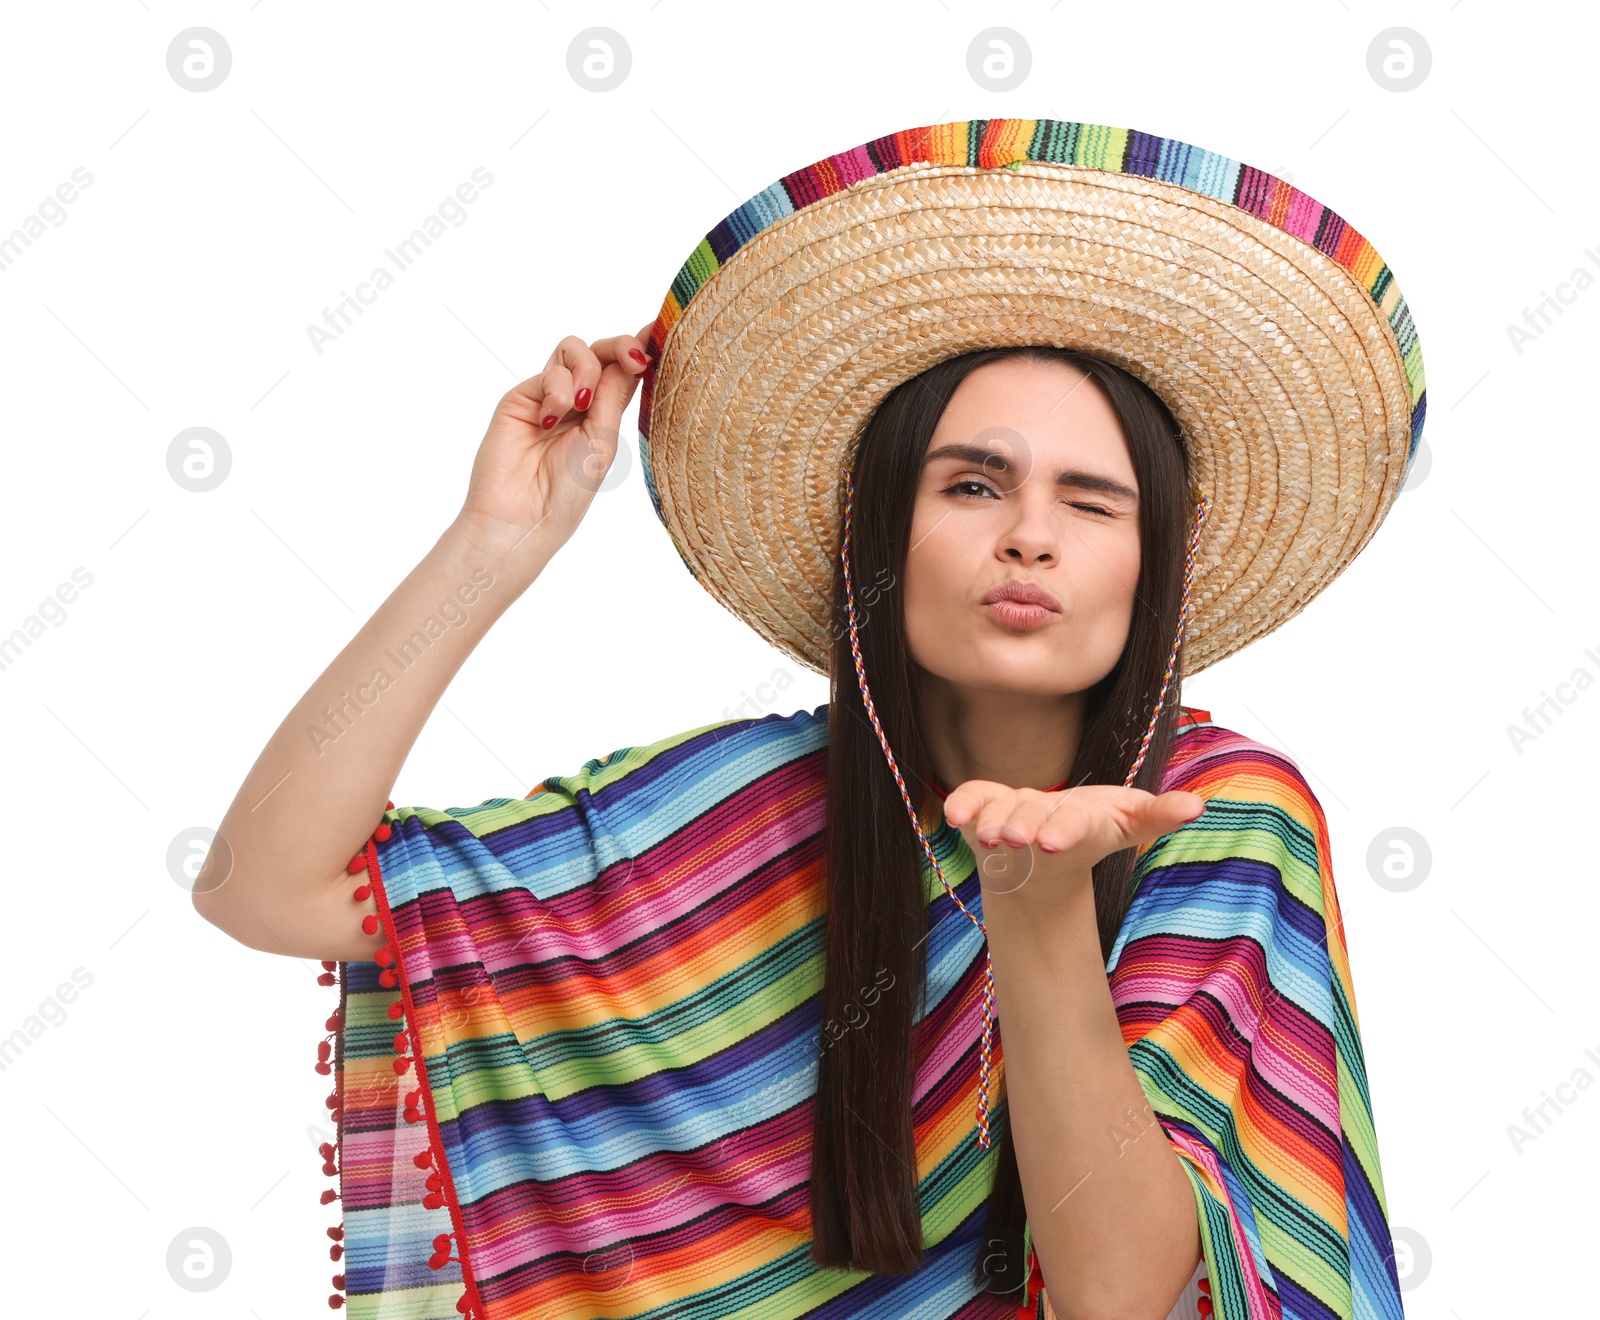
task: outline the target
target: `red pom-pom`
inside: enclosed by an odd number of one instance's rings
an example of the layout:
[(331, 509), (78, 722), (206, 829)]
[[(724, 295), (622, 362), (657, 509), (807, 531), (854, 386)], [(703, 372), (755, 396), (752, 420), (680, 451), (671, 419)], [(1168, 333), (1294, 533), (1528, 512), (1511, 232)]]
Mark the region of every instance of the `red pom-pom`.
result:
[(432, 1254), (429, 1259), (429, 1265), (431, 1269), (437, 1270), (443, 1267), (450, 1259), (448, 1251)]
[(335, 1241), (342, 1241), (344, 1234), (344, 1230), (342, 1225), (331, 1226), (326, 1230), (329, 1237)]
[(426, 1180), (425, 1185), (429, 1191), (438, 1191), (442, 1190), (442, 1180), (438, 1172), (434, 1171)]
[(338, 1193), (332, 1189), (327, 1189), (321, 1195), (321, 1204), (327, 1205), (338, 1197)]
[(365, 901), (371, 894), (371, 886), (364, 883), (356, 888), (353, 892), (353, 897), (355, 901)]
[(407, 1105), (414, 1106), (419, 1104), (422, 1097), (422, 1090), (419, 1086), (419, 1088), (407, 1094), (405, 1098)]
[(465, 1315), (468, 1311), (469, 1305), (467, 1298), (465, 1295), (456, 1302), (456, 1309)]
[(1203, 1317), (1211, 1315), (1213, 1310), (1213, 1303), (1209, 1296), (1201, 1296), (1198, 1300), (1197, 1306), (1199, 1315)]
[(395, 804), (391, 801), (386, 801), (386, 809), (393, 809)]
[(443, 1199), (441, 1194), (434, 1192), (430, 1192), (423, 1199), (422, 1203), (425, 1208), (430, 1209), (438, 1209), (443, 1203)]
[(330, 1032), (336, 1032), (342, 1027), (342, 1020), (340, 1014), (336, 1011), (327, 1020), (324, 1028)]
[(318, 1153), (322, 1155), (325, 1159), (331, 1160), (335, 1153), (335, 1148), (332, 1142), (323, 1142), (318, 1148)]
[(333, 960), (322, 960), (321, 964), (324, 969), (330, 971), (334, 970), (336, 966), (336, 962)]
[(420, 1152), (414, 1157), (413, 1162), (416, 1167), (420, 1169), (425, 1169), (431, 1167), (433, 1163), (433, 1153), (430, 1147)]
[(402, 1031), (395, 1036), (393, 1042), (393, 1049), (395, 1053), (404, 1053), (408, 1044), (406, 1033)]
[(332, 1065), (324, 1061), (320, 1061), (314, 1065), (314, 1070), (320, 1075), (329, 1075), (333, 1072)]
[(332, 1282), (335, 1287), (341, 1290), (346, 1288), (345, 1274), (341, 1273), (332, 1276)]
[(435, 1251), (448, 1254), (451, 1244), (451, 1235), (447, 1233), (437, 1236), (433, 1241)]
[(331, 1157), (324, 1164), (322, 1168), (324, 1175), (329, 1177), (336, 1176), (338, 1172), (336, 1165)]
[(326, 1060), (330, 1057), (331, 1049), (331, 1042), (324, 1040), (318, 1044), (318, 1054), (319, 1060)]
[(347, 872), (350, 874), (356, 874), (367, 868), (365, 853), (354, 856), (347, 865)]
[(412, 1060), (408, 1057), (401, 1057), (394, 1060), (394, 1071), (398, 1074), (404, 1074), (410, 1067)]
[(423, 1116), (418, 1109), (413, 1106), (409, 1106), (403, 1110), (403, 1116), (407, 1122), (415, 1123), (423, 1120)]
[(336, 1293), (330, 1295), (328, 1302), (331, 1309), (338, 1309), (343, 1307), (345, 1303), (345, 1299), (340, 1295)]
[(338, 1108), (338, 1095), (335, 1093), (329, 1095), (324, 1103), (328, 1109), (333, 1110)]
[(374, 914), (368, 914), (363, 919), (362, 924), (362, 928), (365, 933), (369, 935), (377, 933), (379, 926), (379, 920)]
[(374, 832), (373, 837), (379, 843), (385, 842), (391, 837), (391, 827), (387, 824), (380, 824)]
[(337, 983), (335, 973), (325, 972), (318, 975), (317, 980), (318, 984), (324, 986), (331, 986)]
[(376, 951), (374, 957), (374, 961), (378, 966), (386, 968), (390, 966), (394, 961), (392, 952), (387, 944)]
[(340, 1260), (343, 1254), (343, 1249), (342, 1245), (336, 1244), (330, 1248), (330, 1259), (334, 1261)]
[(1198, 1281), (1198, 1286), (1201, 1291), (1208, 1293), (1210, 1292), (1211, 1285), (1208, 1277), (1202, 1276)]
[(396, 1001), (389, 1005), (387, 1012), (391, 1020), (397, 1020), (403, 1016), (404, 1010), (403, 1002)]
[(398, 979), (398, 973), (393, 969), (389, 969), (380, 973), (379, 978), (379, 983), (385, 987), (392, 988), (397, 985)]

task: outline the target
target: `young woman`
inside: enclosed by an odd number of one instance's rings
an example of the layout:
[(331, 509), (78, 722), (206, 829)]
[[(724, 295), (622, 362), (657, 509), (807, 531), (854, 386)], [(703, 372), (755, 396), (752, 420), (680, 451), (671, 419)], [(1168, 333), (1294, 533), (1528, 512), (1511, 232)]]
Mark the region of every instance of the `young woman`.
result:
[[(1293, 761), (1176, 703), (1181, 675), (1281, 623), (1358, 551), (1395, 492), (1420, 425), (1420, 375), (1371, 287), (1328, 271), (1292, 295), (1323, 318), (1295, 341), (1280, 290), (1222, 307), (1215, 253), (1126, 284), (1212, 313), (1181, 353), (1129, 311), (1043, 320), (1038, 265), (971, 261), (981, 239), (1042, 233), (1040, 188), (1063, 235), (1108, 214), (1084, 183), (1138, 197), (1146, 218), (1116, 221), (1127, 251), (1152, 214), (1188, 241), (1229, 231), (1272, 247), (1249, 211), (1162, 208), (1220, 192), (1137, 173), (1135, 134), (1086, 165), (1096, 126), (991, 121), (908, 131), (787, 176), (709, 234), (651, 327), (588, 344), (571, 336), (495, 409), (456, 521), (290, 712), (243, 783), (195, 889), (200, 914), (251, 947), (322, 960), (341, 997), (319, 1057), (339, 1135), (323, 1149), (343, 1200), (333, 1304), (370, 1316), (963, 1316), (1026, 1314), (1241, 1317), (1402, 1315), (1355, 1004), (1322, 810)], [(609, 753), (526, 794), (456, 809), (396, 808), (386, 797), (426, 717), (472, 648), (571, 536), (613, 456), (623, 413), (642, 377), (641, 447), (651, 501), (695, 577), (769, 639), (831, 678), (830, 702), (814, 711), (723, 721)], [(1373, 491), (1324, 491), (1314, 460), (1402, 455)], [(1116, 259), (1105, 241), (1044, 256), (1086, 283)], [(1383, 425), (1341, 404), (1358, 349), (1376, 361), (1364, 397)], [(1233, 243), (1227, 261), (1253, 276), (1281, 270), (1281, 254)], [(1325, 418), (1329, 448), (1301, 461), (1293, 435)], [(1265, 456), (1278, 457), (1275, 506), (1259, 504)], [(1244, 333), (1272, 341), (1277, 358), (1239, 347)]]

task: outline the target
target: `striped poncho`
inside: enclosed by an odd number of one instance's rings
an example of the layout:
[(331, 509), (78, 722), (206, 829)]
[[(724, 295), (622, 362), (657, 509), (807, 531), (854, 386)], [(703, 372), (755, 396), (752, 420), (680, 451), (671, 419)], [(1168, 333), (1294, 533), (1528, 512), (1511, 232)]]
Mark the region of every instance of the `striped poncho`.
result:
[[(737, 1320), (1014, 1316), (1016, 1296), (985, 1293), (973, 1272), (1000, 1143), (980, 1151), (975, 1124), (984, 960), (982, 936), (928, 872), (928, 998), (915, 1026), (914, 1125), (926, 1263), (898, 1277), (820, 1268), (811, 1263), (808, 1178), (825, 953), (828, 706), (719, 723), (602, 757), (527, 794), (449, 810), (388, 809), (361, 857), (386, 940), (373, 962), (339, 963), (340, 1010), (329, 1022), (338, 1142), (324, 1149), (339, 1185), (343, 1224), (329, 1229), (343, 1303), (357, 1320), (576, 1320), (580, 1317)], [(1136, 891), (1106, 969), (1131, 1061), (1195, 1192), (1214, 1320), (1403, 1316), (1361, 1043), (1323, 812), (1293, 761), (1184, 707), (1164, 784), (1208, 799), (1202, 816), (1140, 850)], [(942, 823), (928, 839), (960, 900), (982, 916), (973, 857), (958, 830)], [(1003, 1118), (1003, 1018), (994, 1056), (996, 1122)]]

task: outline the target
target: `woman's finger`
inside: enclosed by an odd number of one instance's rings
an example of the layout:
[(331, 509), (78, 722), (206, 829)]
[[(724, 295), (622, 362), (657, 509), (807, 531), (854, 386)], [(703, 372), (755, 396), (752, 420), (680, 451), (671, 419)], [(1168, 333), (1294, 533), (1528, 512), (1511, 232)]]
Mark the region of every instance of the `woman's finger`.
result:
[(1041, 828), (1051, 816), (1054, 806), (1052, 800), (1056, 795), (1030, 790), (1018, 790), (1009, 814), (1001, 824), (999, 834), (1001, 841), (1016, 847), (1024, 847), (1034, 843)]
[(1205, 800), (1192, 792), (1174, 790), (1160, 795), (1154, 795), (1139, 791), (1135, 799), (1119, 804), (1115, 822), (1122, 838), (1111, 851), (1142, 845), (1198, 818), (1205, 806)]
[(540, 429), (549, 431), (560, 421), (572, 407), (574, 392), (573, 378), (570, 371), (563, 365), (552, 365), (542, 375), (542, 394), (538, 425)]
[(970, 824), (972, 834), (986, 847), (999, 847), (1007, 842), (1003, 830), (1016, 811), (1018, 801), (1015, 790), (1007, 788), (1002, 792), (989, 796)]
[(617, 335), (595, 341), (590, 347), (596, 357), (602, 364), (615, 362), (632, 376), (641, 375), (648, 365), (648, 357), (644, 338), (649, 332), (653, 322), (643, 328), (640, 335)]
[(959, 827), (966, 826), (996, 794), (1009, 794), (1013, 791), (1008, 786), (994, 782), (973, 779), (965, 781), (949, 793), (944, 803), (944, 817), (949, 824)]

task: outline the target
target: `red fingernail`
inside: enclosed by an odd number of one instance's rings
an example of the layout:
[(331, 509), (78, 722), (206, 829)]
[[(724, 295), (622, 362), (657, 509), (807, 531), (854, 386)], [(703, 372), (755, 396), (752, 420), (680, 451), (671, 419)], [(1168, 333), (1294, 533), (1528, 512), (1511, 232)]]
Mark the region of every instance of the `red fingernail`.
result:
[(628, 354), (635, 360), (641, 363), (647, 362), (646, 356), (638, 350), (630, 349)]
[(587, 408), (592, 391), (588, 388), (583, 388), (576, 393), (575, 400), (575, 406), (579, 409), (583, 409)]
[(545, 429), (550, 429), (559, 421), (559, 416), (552, 414), (545, 416), (542, 420), (542, 424)]

